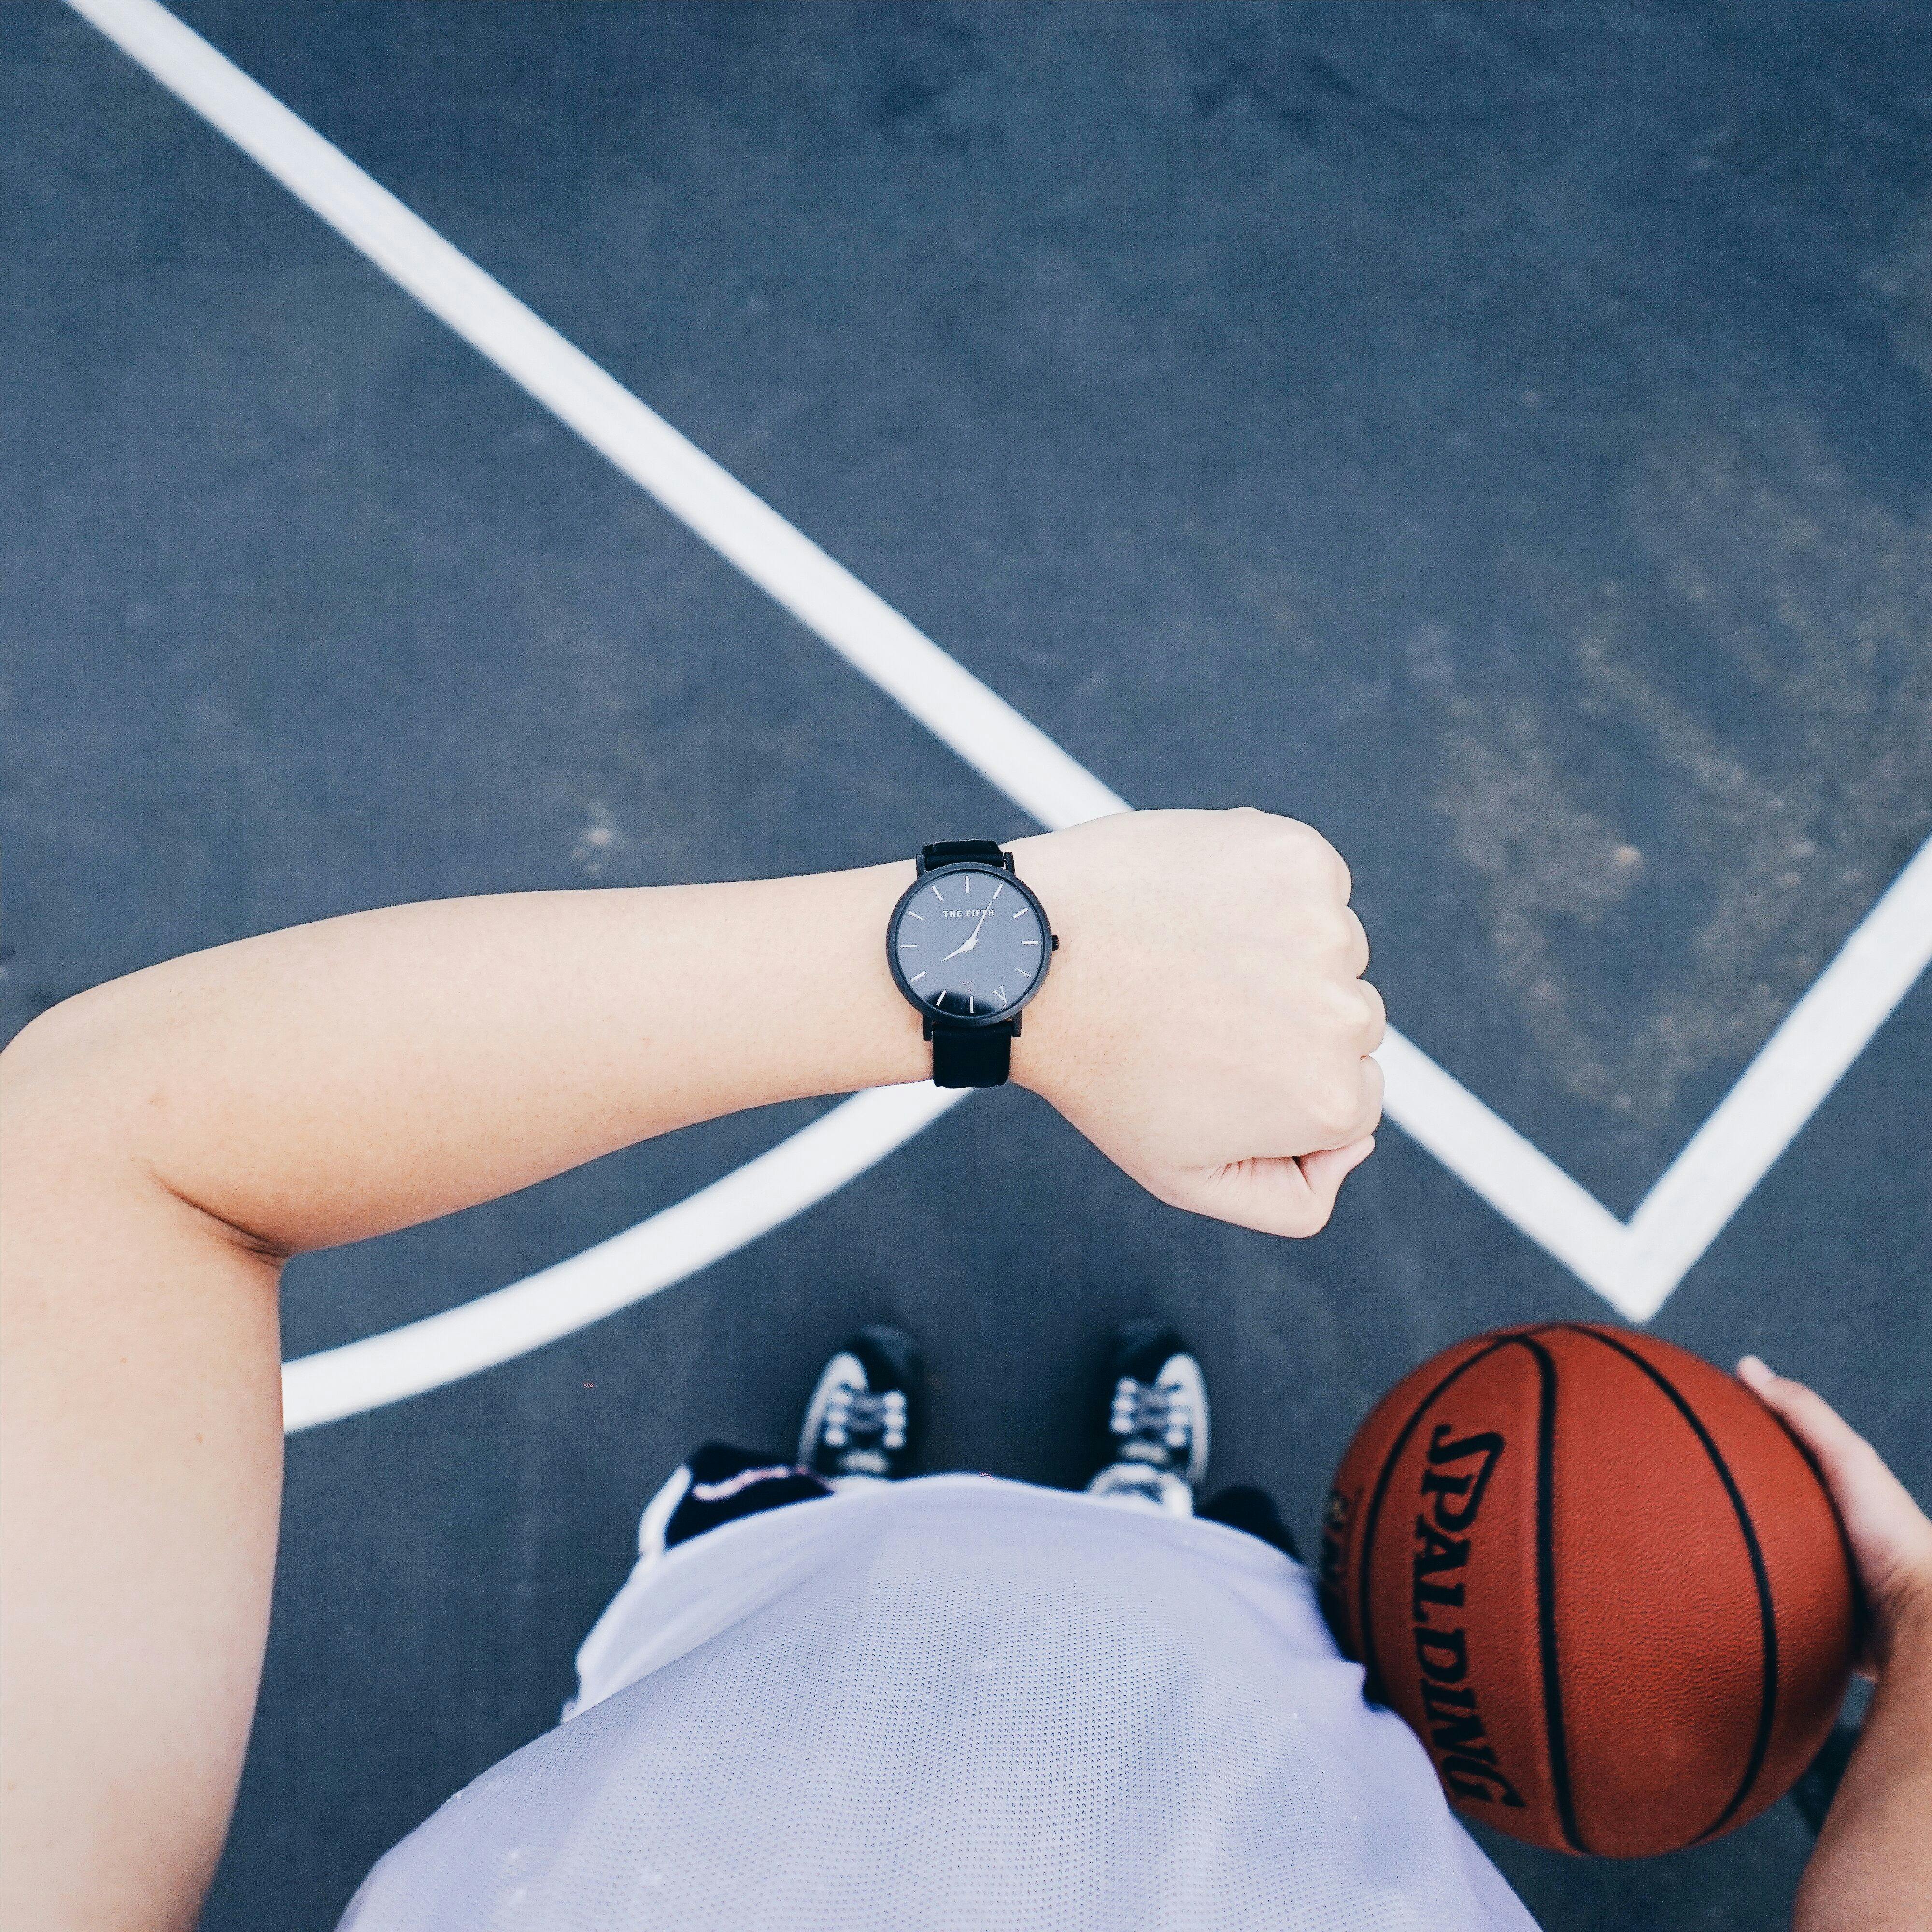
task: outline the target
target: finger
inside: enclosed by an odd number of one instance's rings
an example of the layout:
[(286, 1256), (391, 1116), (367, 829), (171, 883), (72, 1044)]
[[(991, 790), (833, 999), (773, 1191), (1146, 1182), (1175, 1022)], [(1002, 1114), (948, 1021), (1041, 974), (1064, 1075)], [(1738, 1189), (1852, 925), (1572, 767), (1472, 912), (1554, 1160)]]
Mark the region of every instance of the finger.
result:
[(1344, 1180), (1373, 1153), (1376, 1144), (1372, 1132), (1365, 1132), (1361, 1137), (1341, 1148), (1318, 1151), (1300, 1156), (1298, 1162), (1312, 1198), (1321, 1204), (1324, 1224), (1328, 1218)]
[(1346, 957), (1351, 976), (1358, 979), (1366, 971), (1370, 959), (1370, 943), (1362, 920), (1352, 908), (1344, 903), (1340, 914), (1348, 930)]
[(1356, 1130), (1357, 1137), (1370, 1136), (1380, 1124), (1383, 1113), (1385, 1076), (1378, 1061), (1365, 1054), (1359, 1062), (1363, 1093), (1362, 1112)]
[(1864, 1459), (1878, 1462), (1876, 1452), (1824, 1400), (1805, 1384), (1774, 1374), (1760, 1358), (1746, 1354), (1737, 1364), (1737, 1376), (1786, 1421), (1816, 1460), (1834, 1488), (1840, 1478), (1854, 1482), (1870, 1474)]
[(1875, 1449), (1818, 1395), (1804, 1384), (1776, 1375), (1755, 1356), (1746, 1356), (1738, 1364), (1738, 1375), (1787, 1425), (1814, 1456), (1836, 1507), (1877, 1619), (1874, 1645), (1882, 1652), (1890, 1637), (1889, 1625), (1906, 1598), (1932, 1596), (1932, 1523)]
[(1312, 1126), (1321, 1136), (1315, 1152), (1337, 1152), (1353, 1146), (1374, 1132), (1382, 1117), (1385, 1079), (1380, 1064), (1366, 1052), (1357, 1057), (1349, 1070), (1336, 1076), (1334, 1099), (1311, 1115), (1304, 1115), (1297, 1123), (1304, 1138)]
[(1192, 1175), (1168, 1196), (1174, 1204), (1239, 1226), (1288, 1238), (1304, 1238), (1320, 1232), (1330, 1218), (1342, 1180), (1374, 1149), (1372, 1136), (1346, 1147), (1300, 1156), (1251, 1159)]
[(1300, 1078), (1279, 1094), (1269, 1138), (1277, 1145), (1298, 1146), (1309, 1152), (1337, 1151), (1352, 1146), (1372, 1132), (1382, 1118), (1384, 1078), (1379, 1064), (1370, 1054), (1324, 1054), (1320, 1064), (1304, 1069)]
[(1303, 1018), (1310, 1022), (1330, 1019), (1360, 1054), (1370, 1053), (1378, 1046), (1386, 1029), (1386, 1011), (1379, 992), (1360, 979), (1324, 976), (1311, 991), (1301, 995)]
[(1379, 1048), (1387, 1034), (1387, 1021), (1385, 1003), (1378, 988), (1366, 980), (1360, 981), (1358, 988), (1364, 998), (1367, 1017), (1365, 1026), (1364, 1052), (1372, 1054)]

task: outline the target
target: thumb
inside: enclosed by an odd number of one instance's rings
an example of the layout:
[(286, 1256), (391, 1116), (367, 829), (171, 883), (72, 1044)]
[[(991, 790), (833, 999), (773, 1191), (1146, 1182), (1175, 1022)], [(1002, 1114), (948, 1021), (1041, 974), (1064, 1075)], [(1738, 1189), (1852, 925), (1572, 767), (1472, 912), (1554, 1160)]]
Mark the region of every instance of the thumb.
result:
[(1168, 1196), (1176, 1205), (1241, 1226), (1293, 1239), (1312, 1236), (1327, 1225), (1343, 1179), (1372, 1152), (1376, 1141), (1371, 1134), (1342, 1147), (1292, 1157), (1254, 1158), (1198, 1172)]
[(1837, 1508), (1874, 1616), (1873, 1648), (1882, 1663), (1898, 1622), (1918, 1610), (1932, 1616), (1932, 1523), (1873, 1447), (1822, 1398), (1804, 1384), (1774, 1374), (1758, 1357), (1747, 1355), (1738, 1364), (1737, 1376), (1782, 1418), (1815, 1457)]

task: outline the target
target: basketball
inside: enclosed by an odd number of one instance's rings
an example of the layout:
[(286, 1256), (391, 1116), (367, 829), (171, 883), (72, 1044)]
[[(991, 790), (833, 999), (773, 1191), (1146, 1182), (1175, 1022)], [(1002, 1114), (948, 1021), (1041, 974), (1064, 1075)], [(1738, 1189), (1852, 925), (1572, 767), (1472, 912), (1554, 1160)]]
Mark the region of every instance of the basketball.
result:
[(1686, 1351), (1640, 1333), (1554, 1323), (1497, 1331), (1459, 1342), (1412, 1372), (1376, 1406), (1347, 1449), (1326, 1504), (1318, 1570), (1323, 1606), (1342, 1652), (1366, 1670), (1366, 1694), (1403, 1718), (1426, 1744), (1452, 1806), (1518, 1838), (1560, 1851), (1631, 1858), (1683, 1848), (1739, 1826), (1789, 1790), (1830, 1731), (1846, 1688), (1854, 1649), (1853, 1581), (1840, 1528), (1820, 1480), (1784, 1424), (1742, 1383)]

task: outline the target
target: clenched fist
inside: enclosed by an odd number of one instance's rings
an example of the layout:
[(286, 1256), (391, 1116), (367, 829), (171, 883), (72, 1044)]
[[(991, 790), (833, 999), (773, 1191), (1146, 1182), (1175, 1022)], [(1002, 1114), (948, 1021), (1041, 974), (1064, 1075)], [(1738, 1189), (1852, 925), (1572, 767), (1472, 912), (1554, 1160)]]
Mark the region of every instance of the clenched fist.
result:
[(1334, 848), (1306, 824), (1245, 808), (1228, 812), (1158, 811), (1106, 818), (1016, 845), (1017, 868), (1048, 909), (1064, 947), (1025, 1019), (1013, 1056), (1013, 1077), (1042, 1094), (1128, 1174), (1168, 1204), (1268, 1233), (1306, 1237), (1325, 1225), (1342, 1178), (1371, 1151), (1383, 1097), (1381, 1070), (1372, 1058), (1386, 1026), (1382, 1000), (1364, 977), (1370, 951), (1362, 925), (1348, 905), (1351, 875)]

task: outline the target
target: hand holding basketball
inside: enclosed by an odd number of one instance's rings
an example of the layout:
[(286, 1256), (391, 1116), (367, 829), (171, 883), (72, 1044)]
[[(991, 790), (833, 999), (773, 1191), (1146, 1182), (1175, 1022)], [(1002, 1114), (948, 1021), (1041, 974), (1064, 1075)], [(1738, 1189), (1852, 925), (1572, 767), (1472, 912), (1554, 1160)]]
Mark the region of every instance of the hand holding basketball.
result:
[(1757, 1357), (1747, 1355), (1738, 1364), (1737, 1376), (1785, 1422), (1816, 1459), (1842, 1522), (1853, 1556), (1869, 1617), (1862, 1666), (1869, 1673), (1884, 1667), (1902, 1624), (1914, 1621), (1932, 1631), (1932, 1522), (1870, 1444), (1853, 1430), (1822, 1397), (1804, 1384), (1776, 1375)]
[(1343, 1177), (1370, 1152), (1382, 1102), (1381, 1070), (1371, 1058), (1385, 1028), (1382, 999), (1364, 980), (1369, 945), (1350, 907), (1348, 869), (1329, 843), (1306, 825), (1246, 808), (1229, 812), (1160, 811), (1108, 818), (1019, 844), (1017, 866), (1050, 909), (1064, 947), (1026, 1020), (1013, 1059), (1016, 1078), (1042, 1094), (1123, 1169), (1168, 1204), (1282, 1236), (1312, 1235), (1325, 1223)]

